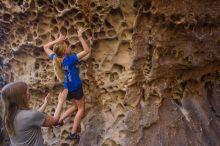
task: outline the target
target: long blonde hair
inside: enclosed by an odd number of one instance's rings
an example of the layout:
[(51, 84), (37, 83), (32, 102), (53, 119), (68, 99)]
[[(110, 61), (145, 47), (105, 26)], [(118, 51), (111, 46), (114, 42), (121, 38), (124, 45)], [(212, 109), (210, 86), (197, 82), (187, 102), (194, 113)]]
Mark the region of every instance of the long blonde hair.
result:
[(62, 43), (57, 43), (59, 44), (55, 44), (53, 48), (54, 53), (60, 58), (62, 58), (65, 54), (65, 50), (67, 46)]
[(53, 65), (55, 74), (57, 78), (61, 81), (65, 80), (64, 79), (64, 73), (62, 67), (62, 62), (61, 58), (65, 55), (65, 48), (67, 47), (62, 44), (56, 44), (54, 47), (53, 52), (54, 50), (55, 55), (53, 61)]
[(3, 108), (2, 111), (3, 111), (2, 115), (3, 125), (6, 130), (9, 134), (10, 135), (15, 135), (14, 122), (15, 117), (18, 110), (21, 109), (29, 109), (28, 104), (28, 96), (27, 92), (28, 88), (27, 84), (23, 82), (12, 82), (14, 83), (10, 83), (3, 87), (2, 92), (2, 97), (1, 99), (3, 104)]

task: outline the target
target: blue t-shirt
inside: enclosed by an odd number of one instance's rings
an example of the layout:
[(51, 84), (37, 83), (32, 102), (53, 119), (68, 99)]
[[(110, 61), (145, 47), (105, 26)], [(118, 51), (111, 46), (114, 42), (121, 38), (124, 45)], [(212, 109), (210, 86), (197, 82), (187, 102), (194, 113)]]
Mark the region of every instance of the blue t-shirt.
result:
[[(62, 67), (64, 72), (64, 88), (67, 89), (69, 90), (67, 91), (74, 91), (78, 89), (82, 84), (81, 80), (79, 76), (79, 72), (77, 67), (76, 66), (76, 65), (78, 62), (79, 61), (77, 56), (74, 52), (74, 54), (69, 55), (65, 57), (62, 63)], [(54, 59), (54, 55), (56, 54), (52, 53), (50, 56), (50, 60), (53, 60)]]

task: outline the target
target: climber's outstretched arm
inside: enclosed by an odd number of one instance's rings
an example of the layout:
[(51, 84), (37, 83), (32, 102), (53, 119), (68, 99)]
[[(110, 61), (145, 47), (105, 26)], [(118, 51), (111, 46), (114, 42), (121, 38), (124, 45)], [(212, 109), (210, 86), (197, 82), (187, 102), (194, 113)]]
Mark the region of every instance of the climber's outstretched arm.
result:
[(65, 38), (62, 34), (59, 36), (60, 37), (55, 40), (48, 43), (43, 46), (45, 52), (49, 57), (51, 53), (52, 53), (54, 52), (50, 49), (54, 44), (59, 43), (65, 40)]
[(78, 36), (81, 43), (83, 47), (83, 51), (82, 51), (78, 53), (77, 54), (78, 59), (80, 59), (87, 55), (87, 54), (91, 52), (91, 48), (88, 46), (86, 42), (83, 38), (82, 33), (86, 30), (81, 27), (78, 29)]

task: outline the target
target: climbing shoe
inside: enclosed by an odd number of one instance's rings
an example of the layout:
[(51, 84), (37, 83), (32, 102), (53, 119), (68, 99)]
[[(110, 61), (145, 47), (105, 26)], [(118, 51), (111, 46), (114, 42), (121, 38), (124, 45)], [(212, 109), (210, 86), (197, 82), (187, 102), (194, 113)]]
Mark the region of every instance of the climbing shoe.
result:
[(54, 125), (56, 128), (59, 128), (64, 125), (64, 124), (63, 120), (61, 123), (58, 123)]
[(67, 137), (68, 140), (80, 140), (80, 135), (77, 133), (69, 133), (69, 135)]

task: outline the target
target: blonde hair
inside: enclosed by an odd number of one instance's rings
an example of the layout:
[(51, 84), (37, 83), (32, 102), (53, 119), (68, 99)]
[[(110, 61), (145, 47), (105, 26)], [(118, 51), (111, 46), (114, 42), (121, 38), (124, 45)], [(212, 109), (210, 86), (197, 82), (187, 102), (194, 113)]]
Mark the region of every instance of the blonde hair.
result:
[(55, 55), (53, 61), (53, 65), (55, 74), (58, 79), (58, 80), (63, 81), (64, 79), (64, 73), (62, 67), (62, 63), (61, 59), (65, 54), (66, 46), (63, 44), (56, 44), (54, 47), (53, 52), (54, 50)]
[(66, 46), (64, 44), (58, 43), (60, 44), (55, 44), (53, 50), (56, 56), (58, 56), (60, 58), (64, 56), (65, 54)]
[(62, 67), (62, 62), (60, 58), (58, 58), (55, 54), (53, 61), (53, 65), (55, 74), (59, 81), (63, 81), (64, 79), (64, 73)]
[(15, 117), (18, 110), (21, 109), (29, 109), (28, 104), (28, 97), (27, 93), (28, 87), (26, 83), (22, 82), (12, 82), (3, 87), (2, 92), (2, 98), (1, 98), (3, 105), (3, 107), (2, 112), (3, 110), (2, 116), (3, 124), (6, 130), (9, 134), (10, 135), (15, 135), (14, 122)]

